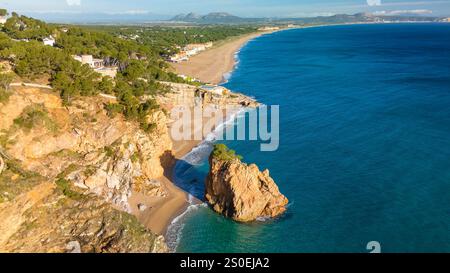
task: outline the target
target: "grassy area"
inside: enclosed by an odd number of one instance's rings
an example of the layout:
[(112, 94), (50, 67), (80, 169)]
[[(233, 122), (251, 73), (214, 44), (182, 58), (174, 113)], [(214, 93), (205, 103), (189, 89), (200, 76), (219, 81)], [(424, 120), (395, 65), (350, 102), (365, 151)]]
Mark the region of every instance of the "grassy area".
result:
[(236, 153), (234, 150), (230, 149), (224, 144), (215, 144), (214, 147), (212, 154), (213, 154), (213, 158), (223, 161), (232, 161), (238, 159), (238, 160), (242, 160), (244, 158), (241, 156), (236, 154)]
[(5, 170), (0, 175), (0, 203), (13, 200), (17, 196), (32, 189), (36, 185), (43, 181), (43, 177), (36, 173), (30, 172), (23, 170), (18, 161), (12, 160), (4, 160), (7, 166)]
[(73, 190), (69, 181), (63, 178), (59, 178), (56, 182), (57, 188), (67, 197), (74, 200), (80, 200), (83, 198), (83, 194), (77, 192)]
[(9, 91), (8, 91), (5, 89), (0, 88), (0, 104), (8, 102), (9, 97), (13, 94)]
[(14, 124), (26, 131), (29, 131), (34, 128), (39, 127), (44, 127), (48, 130), (52, 132), (57, 132), (58, 128), (57, 124), (50, 118), (47, 110), (44, 106), (39, 104), (34, 104), (36, 105), (27, 106), (19, 117), (14, 120)]

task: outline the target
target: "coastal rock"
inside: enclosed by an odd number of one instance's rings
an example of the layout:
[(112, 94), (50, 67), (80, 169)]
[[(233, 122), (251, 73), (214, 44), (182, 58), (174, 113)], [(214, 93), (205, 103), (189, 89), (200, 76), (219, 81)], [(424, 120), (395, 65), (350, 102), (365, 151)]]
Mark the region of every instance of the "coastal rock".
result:
[(66, 253), (128, 253), (167, 252), (167, 247), (162, 237), (153, 233), (140, 224), (134, 216), (116, 209), (110, 204), (92, 194), (84, 195), (68, 194), (67, 188), (65, 192), (49, 182), (42, 182), (28, 191), (17, 196), (11, 201), (0, 203), (0, 252)]
[[(135, 217), (127, 213), (132, 211), (128, 200), (133, 191), (148, 197), (158, 197), (167, 195), (164, 185), (157, 182), (164, 173), (166, 165), (172, 160), (172, 143), (168, 133), (166, 117), (162, 110), (155, 111), (148, 120), (157, 126), (150, 134), (141, 130), (136, 122), (125, 120), (121, 115), (111, 118), (103, 108), (108, 99), (97, 97), (85, 97), (73, 100), (70, 105), (63, 105), (58, 95), (52, 92), (25, 87), (15, 87), (10, 99), (0, 107), (0, 166), (2, 190), (0, 194), (0, 215), (3, 220), (0, 223), (0, 252), (110, 252), (167, 252), (164, 237), (156, 235), (141, 225)], [(27, 127), (17, 120), (26, 118), (29, 110), (39, 111), (41, 119), (33, 120), (36, 124)]]
[(81, 247), (78, 241), (72, 241), (67, 244), (66, 248), (68, 252), (69, 253), (81, 253)]
[[(7, 144), (5, 149), (11, 157), (21, 161), (21, 165), (27, 170), (52, 179), (57, 177), (66, 179), (78, 187), (100, 196), (125, 211), (131, 211), (128, 199), (133, 191), (141, 192), (148, 196), (162, 196), (166, 194), (162, 186), (147, 182), (163, 176), (165, 166), (171, 158), (172, 144), (167, 127), (167, 119), (162, 111), (155, 111), (149, 118), (149, 123), (157, 124), (155, 129), (151, 134), (140, 131), (137, 124), (125, 120), (120, 116), (113, 118), (109, 117), (104, 109), (104, 100), (96, 98), (85, 98), (74, 100), (70, 106), (63, 106), (59, 97), (54, 94), (29, 88), (22, 87), (17, 89), (4, 107), (12, 110), (0, 118), (0, 124), (4, 130), (0, 134)], [(14, 124), (14, 120), (23, 115), (24, 109), (35, 107), (45, 112), (49, 122), (55, 125), (56, 130), (50, 130), (45, 126), (36, 126), (29, 130), (23, 130)], [(15, 109), (13, 104), (17, 104)]]
[(233, 220), (243, 222), (253, 221), (260, 217), (275, 217), (285, 212), (288, 200), (284, 195), (280, 193), (278, 187), (270, 176), (268, 170), (261, 172), (255, 164), (248, 165), (242, 162), (239, 157), (235, 156), (233, 151), (228, 150), (224, 145), (217, 145), (209, 158), (210, 170), (206, 180), (206, 188), (205, 197), (208, 202), (215, 211), (233, 219)]

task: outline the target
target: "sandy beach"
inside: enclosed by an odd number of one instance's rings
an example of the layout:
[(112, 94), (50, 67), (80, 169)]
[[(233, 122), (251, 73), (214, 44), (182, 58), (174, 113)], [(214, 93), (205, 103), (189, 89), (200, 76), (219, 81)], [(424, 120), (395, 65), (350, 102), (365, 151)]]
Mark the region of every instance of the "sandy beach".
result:
[[(182, 214), (190, 204), (188, 193), (174, 184), (173, 175), (174, 168), (178, 160), (180, 160), (194, 148), (202, 142), (201, 140), (188, 140), (176, 141), (172, 140), (173, 144), (173, 148), (172, 152), (175, 159), (165, 166), (164, 165), (165, 172), (164, 176), (158, 179), (168, 195), (164, 197), (148, 197), (138, 193), (133, 193), (129, 200), (129, 202), (132, 208), (132, 212), (144, 225), (157, 234), (165, 235), (173, 219)], [(139, 211), (138, 206), (140, 204), (144, 204), (148, 207), (144, 212)], [(194, 139), (194, 136), (198, 131), (203, 129), (203, 127), (192, 131), (191, 139)], [(205, 118), (198, 122), (206, 124), (211, 120)], [(192, 121), (196, 122), (193, 117)], [(202, 201), (198, 200), (199, 204)], [(224, 110), (224, 115), (226, 114)]]
[(197, 55), (192, 57), (188, 61), (180, 63), (172, 63), (171, 65), (177, 74), (193, 77), (201, 81), (207, 83), (218, 84), (224, 81), (224, 74), (232, 71), (236, 63), (235, 56), (236, 52), (246, 43), (251, 40), (262, 35), (271, 33), (273, 32), (258, 32), (244, 35), (234, 38), (224, 43), (220, 43), (212, 48)]
[[(183, 190), (176, 186), (173, 181), (173, 171), (177, 161), (190, 152), (194, 148), (202, 141), (176, 141), (173, 146), (173, 152), (176, 159), (171, 164), (165, 167), (165, 175), (158, 179), (164, 188), (167, 194), (167, 197), (154, 197), (150, 198), (138, 193), (134, 193), (129, 199), (133, 214), (147, 227), (154, 232), (158, 234), (165, 235), (169, 226), (174, 218), (181, 214), (188, 207), (188, 194)], [(141, 212), (138, 209), (138, 204), (144, 204), (148, 207), (145, 211)]]

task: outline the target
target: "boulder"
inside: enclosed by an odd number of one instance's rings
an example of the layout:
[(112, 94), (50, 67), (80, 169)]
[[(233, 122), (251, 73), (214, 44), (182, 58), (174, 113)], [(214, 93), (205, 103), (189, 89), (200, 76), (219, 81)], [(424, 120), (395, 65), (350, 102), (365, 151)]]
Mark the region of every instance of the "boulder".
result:
[[(242, 162), (240, 158), (234, 155), (234, 152), (229, 150), (223, 146), (219, 148), (216, 147), (209, 158), (210, 168), (206, 181), (205, 197), (207, 201), (215, 211), (231, 218), (236, 221), (243, 222), (253, 221), (262, 217), (275, 217), (285, 212), (288, 199), (279, 191), (278, 187), (270, 175), (268, 170), (261, 172), (255, 164), (248, 165)], [(221, 149), (223, 152), (216, 152)]]

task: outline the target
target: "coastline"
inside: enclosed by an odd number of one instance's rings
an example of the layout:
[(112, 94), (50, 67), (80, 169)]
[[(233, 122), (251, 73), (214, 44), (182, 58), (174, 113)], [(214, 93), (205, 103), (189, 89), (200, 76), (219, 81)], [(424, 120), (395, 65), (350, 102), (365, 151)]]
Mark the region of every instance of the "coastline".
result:
[[(129, 201), (134, 209), (133, 214), (150, 229), (154, 232), (168, 237), (171, 225), (187, 212), (191, 205), (201, 204), (202, 202), (196, 199), (187, 192), (176, 185), (174, 174), (176, 164), (206, 140), (186, 140), (182, 141), (173, 141), (173, 149), (174, 161), (165, 167), (165, 175), (159, 179), (167, 191), (168, 196), (160, 198), (146, 198), (142, 196), (132, 196)], [(176, 64), (170, 64), (176, 73), (190, 76), (212, 84), (222, 84), (226, 80), (225, 75), (232, 73), (236, 66), (237, 62), (236, 54), (250, 41), (261, 36), (287, 30), (297, 29), (299, 28), (285, 28), (280, 30), (251, 33), (226, 42), (201, 53), (193, 57), (188, 61)], [(138, 212), (137, 205), (144, 202), (151, 210), (142, 212)], [(309, 26), (310, 27), (320, 27), (323, 25)], [(203, 120), (204, 125), (207, 121)]]
[[(396, 24), (396, 22), (383, 23), (377, 22), (355, 22), (351, 23), (320, 24), (316, 25), (299, 26), (288, 28), (281, 28), (277, 30), (255, 32), (238, 37), (220, 44), (211, 48), (192, 57), (187, 61), (179, 63), (170, 63), (170, 67), (179, 75), (185, 75), (200, 80), (201, 82), (219, 85), (224, 83), (227, 79), (224, 77), (233, 71), (237, 63), (236, 55), (245, 44), (254, 39), (265, 35), (288, 30), (335, 26), (358, 25), (387, 24)], [(431, 22), (419, 22), (420, 23), (433, 23)], [(409, 22), (413, 24), (417, 22)]]
[[(177, 186), (174, 180), (174, 170), (177, 162), (181, 160), (195, 148), (201, 144), (204, 140), (187, 140), (183, 141), (173, 141), (173, 150), (174, 160), (165, 166), (165, 174), (159, 180), (167, 192), (167, 197), (160, 197), (150, 198), (134, 193), (129, 200), (130, 204), (133, 209), (133, 214), (147, 227), (157, 234), (166, 235), (167, 231), (174, 220), (185, 212), (191, 204), (190, 198), (193, 198), (187, 192)], [(223, 81), (224, 75), (231, 72), (234, 68), (236, 64), (236, 55), (243, 46), (249, 41), (260, 36), (274, 32), (262, 32), (254, 33), (228, 41), (216, 47), (214, 47), (194, 57), (188, 62), (182, 63), (183, 67), (187, 67), (191, 66), (191, 60), (196, 59), (200, 59), (201, 64), (206, 65), (202, 60), (208, 58), (217, 64), (222, 63), (221, 67), (213, 66), (205, 75), (206, 82), (212, 82), (218, 84)], [(141, 212), (137, 209), (138, 204), (145, 204), (149, 209)], [(193, 200), (194, 203), (202, 203), (198, 200)], [(204, 120), (203, 124), (209, 121)], [(182, 74), (178, 70), (177, 73)]]
[[(159, 180), (167, 192), (167, 196), (150, 198), (134, 193), (129, 199), (130, 204), (133, 209), (132, 213), (147, 227), (154, 232), (168, 237), (171, 226), (193, 205), (202, 204), (202, 202), (191, 195), (187, 192), (176, 185), (174, 174), (176, 164), (206, 140), (185, 140), (183, 141), (173, 141), (173, 150), (174, 160), (165, 166), (165, 174)], [(252, 33), (226, 42), (201, 53), (185, 63), (177, 64), (184, 69), (181, 71), (176, 69), (177, 74), (182, 74), (185, 68), (194, 67), (194, 71), (200, 71), (207, 66), (208, 68), (202, 77), (207, 82), (215, 84), (220, 84), (224, 82), (225, 75), (231, 73), (234, 69), (237, 62), (236, 55), (242, 47), (250, 41), (258, 37), (287, 29), (282, 29), (278, 30)], [(138, 208), (138, 204), (144, 204), (149, 208), (142, 212)], [(197, 74), (186, 74), (198, 78)], [(203, 125), (210, 121), (202, 120)], [(211, 60), (207, 63), (203, 60)], [(190, 61), (196, 61), (195, 65)], [(177, 242), (167, 242), (173, 244)]]
[[(172, 140), (173, 146), (172, 150), (173, 158), (169, 162), (164, 165), (164, 176), (158, 179), (162, 186), (166, 190), (167, 195), (163, 197), (149, 197), (133, 192), (131, 197), (128, 200), (132, 209), (132, 214), (136, 216), (140, 222), (155, 233), (166, 236), (169, 229), (175, 220), (181, 215), (192, 205), (202, 204), (202, 201), (198, 200), (188, 192), (178, 186), (175, 180), (175, 168), (178, 162), (183, 161), (186, 156), (207, 140), (205, 139), (201, 140), (186, 140), (176, 141)], [(239, 112), (232, 112), (220, 126), (227, 123), (229, 119)], [(148, 208), (143, 211), (139, 211), (138, 204), (143, 204)], [(201, 122), (205, 125), (212, 120), (204, 118)], [(213, 131), (209, 132), (208, 136), (215, 133), (216, 127)], [(194, 139), (194, 135), (198, 132), (192, 132), (192, 139)]]
[(281, 30), (255, 32), (238, 37), (193, 56), (187, 61), (180, 63), (170, 63), (171, 66), (177, 74), (189, 76), (206, 83), (219, 84), (223, 83), (225, 75), (232, 72), (234, 70), (236, 63), (236, 55), (242, 47), (250, 41), (261, 36), (280, 31), (286, 30), (288, 29), (279, 29)]
[[(197, 147), (202, 144), (205, 140), (192, 140), (188, 141), (173, 141), (173, 152), (175, 159), (171, 164), (165, 167), (165, 176), (159, 179), (168, 192), (168, 196), (150, 202), (151, 211), (140, 213), (136, 208), (139, 203), (145, 199), (134, 196), (129, 201), (135, 209), (132, 213), (143, 223), (154, 232), (166, 236), (172, 224), (180, 218), (188, 209), (193, 204), (201, 204), (202, 202), (193, 197), (187, 192), (177, 186), (174, 177), (174, 173), (176, 164)], [(188, 61), (181, 63), (171, 65), (177, 74), (182, 74), (193, 77), (208, 83), (217, 84), (222, 84), (226, 80), (225, 75), (232, 73), (236, 66), (237, 62), (236, 54), (250, 41), (261, 36), (287, 30), (318, 27), (342, 25), (344, 24), (332, 24), (328, 25), (317, 25), (292, 28), (286, 28), (272, 31), (258, 32), (244, 35), (207, 50), (193, 57)], [(194, 200), (190, 202), (189, 198), (194, 198)], [(208, 121), (204, 120), (203, 125)]]

